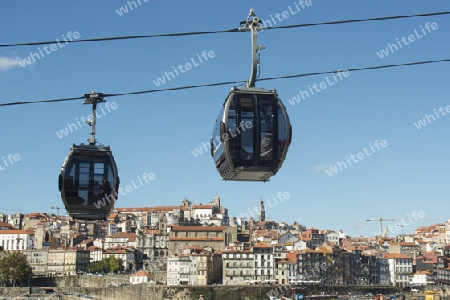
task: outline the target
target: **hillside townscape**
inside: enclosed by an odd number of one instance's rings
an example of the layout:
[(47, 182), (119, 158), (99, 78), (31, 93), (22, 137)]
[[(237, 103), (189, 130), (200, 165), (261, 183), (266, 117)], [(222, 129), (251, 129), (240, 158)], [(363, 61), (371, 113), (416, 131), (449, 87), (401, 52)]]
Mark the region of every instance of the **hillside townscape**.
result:
[[(450, 222), (416, 228), (414, 234), (399, 234), (390, 238), (387, 233), (371, 237), (349, 237), (344, 232), (327, 229), (307, 228), (297, 223), (289, 224), (266, 220), (264, 203), (261, 199), (257, 218), (243, 219), (230, 216), (217, 195), (210, 203), (195, 205), (187, 199), (182, 200), (180, 205), (153, 207), (125, 208), (115, 208), (106, 221), (74, 221), (70, 217), (57, 214), (39, 213), (0, 215), (0, 245), (5, 253), (21, 252), (26, 256), (32, 278), (88, 275), (103, 276), (118, 274), (129, 277), (129, 284), (151, 283), (170, 286), (187, 285), (223, 285), (298, 284), (394, 286), (399, 288), (424, 286), (432, 284), (446, 285), (450, 283)], [(99, 263), (116, 261), (105, 267), (99, 267)], [(6, 278), (2, 278), (3, 285), (12, 285)]]

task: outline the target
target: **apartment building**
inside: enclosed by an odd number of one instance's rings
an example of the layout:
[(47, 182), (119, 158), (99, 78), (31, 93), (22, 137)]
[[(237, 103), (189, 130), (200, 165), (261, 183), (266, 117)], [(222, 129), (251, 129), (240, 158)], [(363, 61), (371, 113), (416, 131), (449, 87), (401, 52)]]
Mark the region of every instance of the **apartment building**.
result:
[(402, 287), (406, 287), (409, 283), (409, 277), (413, 272), (413, 259), (409, 256), (403, 254), (393, 253), (388, 253), (384, 255), (384, 259), (388, 259), (389, 263), (390, 276), (391, 280), (393, 286)]
[(114, 248), (115, 247), (119, 247), (136, 246), (136, 234), (134, 233), (121, 232), (111, 235), (110, 235), (105, 238), (104, 249)]
[(46, 276), (47, 272), (48, 260), (48, 250), (42, 249), (29, 249), (31, 250), (26, 250), (22, 253), (27, 257), (27, 261), (31, 268), (32, 268), (32, 272), (33, 276), (42, 277)]
[(272, 246), (263, 242), (261, 242), (253, 246), (254, 270), (254, 280), (261, 283), (266, 283), (275, 282), (274, 269), (274, 255)]
[(167, 285), (197, 285), (197, 265), (195, 260), (195, 263), (189, 255), (174, 255), (174, 256), (167, 258)]
[(0, 245), (3, 249), (8, 251), (11, 250), (26, 250), (33, 249), (35, 245), (35, 236), (34, 231), (24, 230), (0, 230)]
[(406, 255), (415, 259), (416, 258), (421, 254), (422, 250), (420, 245), (410, 242), (397, 242), (389, 244), (388, 251), (390, 253), (397, 253), (401, 254)]
[(90, 261), (90, 251), (73, 247), (69, 248), (48, 249), (48, 259), (47, 276), (60, 276), (75, 275), (79, 272), (86, 272), (88, 268)]
[(243, 285), (254, 281), (254, 255), (252, 250), (237, 250), (231, 247), (222, 251), (222, 258), (223, 272), (222, 283), (225, 285)]

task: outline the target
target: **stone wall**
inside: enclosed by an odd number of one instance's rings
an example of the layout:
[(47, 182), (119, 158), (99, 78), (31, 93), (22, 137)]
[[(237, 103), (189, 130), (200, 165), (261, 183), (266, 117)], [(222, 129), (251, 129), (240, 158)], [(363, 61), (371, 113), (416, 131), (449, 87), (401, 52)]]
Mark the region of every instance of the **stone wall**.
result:
[(68, 287), (97, 287), (95, 288), (102, 287), (107, 287), (125, 285), (130, 283), (129, 275), (100, 276), (92, 275), (90, 276), (87, 275), (83, 276), (73, 276), (55, 277), (56, 285), (61, 288)]
[[(54, 289), (61, 294), (66, 293), (61, 299), (71, 299), (68, 294), (77, 295), (79, 294), (93, 297), (98, 300), (198, 300), (200, 295), (203, 295), (205, 300), (258, 300), (267, 299), (271, 296), (280, 297), (284, 295), (290, 296), (291, 285), (283, 285), (229, 286), (218, 285), (212, 286), (173, 286), (157, 285), (150, 283), (131, 285), (129, 283), (129, 276), (121, 275), (119, 276), (73, 276), (50, 278), (56, 281), (58, 287)], [(305, 294), (348, 294), (349, 290), (354, 295), (363, 295), (367, 293), (377, 294), (392, 295), (398, 293), (405, 293), (405, 291), (399, 291), (391, 286), (382, 287), (370, 286), (309, 286), (304, 288)], [(28, 293), (28, 288), (19, 288), (5, 287), (0, 289), (0, 299), (11, 299)], [(440, 293), (439, 297), (436, 297), (432, 300), (450, 300), (450, 289), (441, 286), (436, 288)], [(406, 300), (425, 300), (423, 295), (412, 295), (406, 294)]]
[[(213, 286), (173, 286), (157, 285), (149, 283), (133, 285), (129, 284), (128, 276), (69, 276), (54, 278), (57, 282), (58, 286), (55, 290), (61, 293), (91, 296), (99, 300), (178, 300), (198, 300), (200, 295), (203, 295), (205, 300), (256, 300), (267, 299), (271, 296), (281, 297), (283, 295), (290, 295), (290, 285), (228, 286), (219, 285)], [(357, 287), (343, 286), (337, 287), (311, 286), (305, 290), (307, 294), (319, 294), (324, 293), (328, 294), (332, 293), (345, 294), (352, 289), (354, 294), (364, 294), (367, 292), (389, 294), (397, 292), (393, 287)], [(7, 297), (7, 299), (27, 294), (29, 288), (0, 288), (0, 297)], [(125, 284), (120, 287), (120, 283)], [(424, 300), (415, 298), (415, 300)]]
[(192, 286), (180, 287), (182, 286), (170, 287), (161, 285), (147, 284), (139, 284), (122, 287), (108, 288), (61, 288), (61, 290), (67, 293), (80, 294), (88, 296), (93, 296), (97, 299), (102, 300), (187, 300), (198, 300), (200, 295), (203, 295), (205, 300), (255, 300), (268, 299), (267, 294), (276, 287), (272, 286)]
[(29, 292), (29, 288), (25, 287), (0, 287), (0, 297), (8, 297), (6, 298), (15, 297), (26, 294)]

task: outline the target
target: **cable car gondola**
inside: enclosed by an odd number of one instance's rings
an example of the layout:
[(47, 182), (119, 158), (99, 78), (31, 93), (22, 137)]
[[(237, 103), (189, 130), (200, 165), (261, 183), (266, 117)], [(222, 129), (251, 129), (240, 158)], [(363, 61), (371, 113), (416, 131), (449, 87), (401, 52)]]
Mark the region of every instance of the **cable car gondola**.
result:
[(113, 208), (118, 197), (119, 183), (119, 178), (116, 164), (109, 146), (105, 146), (101, 144), (97, 145), (95, 137), (96, 111), (96, 104), (105, 101), (102, 93), (93, 93), (86, 94), (84, 104), (93, 104), (93, 109), (92, 120), (86, 122), (91, 126), (91, 131), (89, 144), (73, 145), (65, 159), (58, 180), (58, 184), (61, 194), (62, 200), (68, 213), (72, 218), (80, 220), (105, 220)]
[(275, 175), (282, 165), (286, 156), (291, 140), (292, 130), (286, 109), (275, 90), (267, 90), (254, 87), (258, 62), (257, 56), (262, 47), (257, 46), (256, 38), (257, 30), (261, 30), (260, 26), (262, 22), (257, 18), (252, 8), (246, 22), (241, 22), (240, 30), (245, 31), (251, 30), (252, 36), (252, 69), (250, 79), (244, 88), (233, 87), (223, 103), (223, 107), (217, 119), (210, 142), (211, 152), (215, 165), (223, 180), (246, 181), (268, 181), (271, 176)]

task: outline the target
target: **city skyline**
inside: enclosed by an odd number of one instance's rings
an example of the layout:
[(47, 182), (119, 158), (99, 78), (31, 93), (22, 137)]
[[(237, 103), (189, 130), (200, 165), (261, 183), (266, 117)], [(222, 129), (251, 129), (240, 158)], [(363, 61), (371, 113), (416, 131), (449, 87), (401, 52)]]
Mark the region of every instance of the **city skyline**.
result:
[[(80, 97), (93, 91), (105, 94), (106, 102), (97, 106), (96, 137), (99, 143), (110, 147), (116, 161), (123, 193), (115, 203), (116, 207), (159, 206), (188, 199), (196, 203), (210, 202), (217, 194), (233, 216), (249, 214), (262, 198), (266, 203), (266, 219), (288, 223), (299, 222), (307, 227), (340, 230), (351, 236), (370, 236), (379, 230), (378, 224), (365, 220), (377, 218), (406, 220), (402, 232), (411, 232), (412, 228), (446, 221), (450, 216), (441, 207), (447, 198), (449, 177), (445, 166), (450, 165), (447, 108), (450, 104), (446, 79), (450, 45), (446, 42), (450, 25), (448, 3), (443, 0), (426, 3), (422, 1), (380, 1), (369, 3), (353, 0), (326, 3), (314, 0), (273, 2), (249, 1), (177, 3), (173, 2), (130, 1), (117, 2), (81, 0), (75, 3), (40, 3), (5, 0), (0, 25), (3, 40), (0, 51), (0, 126), (3, 130), (0, 146), (0, 174), (1, 206), (6, 213), (19, 208), (22, 212), (52, 211), (51, 207), (64, 207), (58, 187), (58, 179), (64, 160), (73, 144), (87, 143), (90, 127), (84, 124), (92, 113), (91, 106), (82, 104), (84, 99), (63, 101), (4, 105), (10, 103)], [(222, 181), (208, 149), (215, 121), (225, 99), (233, 86), (245, 84), (251, 72), (251, 34), (236, 30), (248, 18), (251, 8), (266, 27), (257, 34), (258, 44), (266, 47), (261, 53), (256, 88), (275, 89), (286, 107), (292, 127), (292, 142), (282, 167), (268, 182), (246, 182)], [(425, 216), (408, 224), (412, 211), (423, 212)], [(154, 179), (144, 183), (141, 176), (154, 173)], [(289, 194), (289, 198), (278, 199), (278, 192)], [(441, 60), (445, 62), (419, 64), (415, 63)], [(178, 88), (211, 85), (199, 88)], [(104, 41), (84, 41), (99, 38)], [(379, 149), (373, 145), (378, 139)]]

